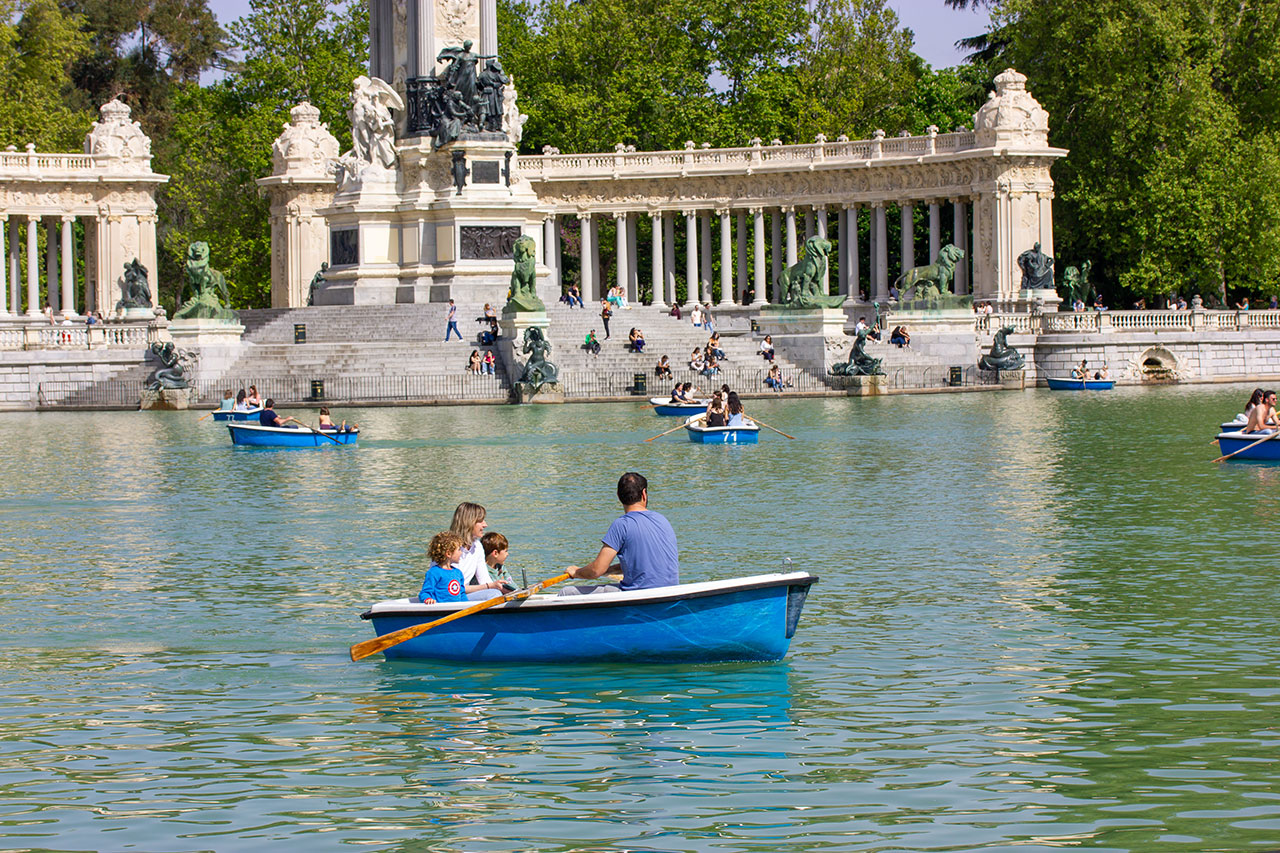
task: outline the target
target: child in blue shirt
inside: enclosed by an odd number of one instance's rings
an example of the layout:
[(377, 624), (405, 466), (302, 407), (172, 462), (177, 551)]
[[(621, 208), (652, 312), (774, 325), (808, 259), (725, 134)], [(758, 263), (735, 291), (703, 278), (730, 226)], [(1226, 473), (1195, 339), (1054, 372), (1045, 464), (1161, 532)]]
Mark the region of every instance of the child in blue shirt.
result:
[(461, 537), (451, 531), (443, 531), (432, 537), (428, 547), (428, 555), (432, 562), (425, 575), (423, 585), (418, 597), (420, 602), (427, 604), (451, 601), (468, 601), (462, 572), (451, 565), (461, 559), (463, 545)]

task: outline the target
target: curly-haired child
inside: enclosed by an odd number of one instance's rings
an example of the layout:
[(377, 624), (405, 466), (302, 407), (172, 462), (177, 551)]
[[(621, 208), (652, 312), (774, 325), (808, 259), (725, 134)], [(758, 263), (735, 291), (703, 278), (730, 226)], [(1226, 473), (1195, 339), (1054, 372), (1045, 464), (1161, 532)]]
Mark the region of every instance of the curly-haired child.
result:
[(428, 546), (428, 554), (431, 564), (425, 575), (423, 585), (418, 597), (420, 602), (427, 604), (449, 601), (468, 601), (462, 572), (451, 565), (461, 558), (463, 546), (462, 538), (451, 531), (443, 531), (433, 536)]

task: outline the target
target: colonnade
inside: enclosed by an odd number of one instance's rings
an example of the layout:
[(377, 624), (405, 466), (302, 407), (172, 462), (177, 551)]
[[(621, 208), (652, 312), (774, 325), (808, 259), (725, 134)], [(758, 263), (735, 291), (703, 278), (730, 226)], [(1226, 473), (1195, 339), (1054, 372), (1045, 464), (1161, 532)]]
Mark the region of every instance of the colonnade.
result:
[[(574, 212), (553, 214), (544, 219), (543, 259), (557, 288), (562, 284), (563, 250), (559, 224), (562, 216), (573, 215), (581, 224), (581, 287), (583, 300), (598, 301), (604, 294), (599, 235), (600, 220), (608, 216), (616, 222), (615, 281), (624, 287), (628, 301), (639, 300), (638, 262), (638, 222), (641, 215), (649, 216), (651, 231), (651, 283), (654, 305), (669, 305), (677, 302), (675, 240), (677, 217), (682, 217), (685, 239), (684, 276), (688, 301), (713, 302), (713, 230), (718, 231), (720, 305), (741, 304), (759, 305), (784, 301), (780, 280), (783, 265), (795, 265), (808, 238), (817, 236), (832, 242), (824, 291), (829, 292), (832, 266), (837, 270), (836, 292), (857, 299), (863, 289), (859, 232), (864, 212), (868, 219), (870, 300), (885, 301), (891, 286), (900, 272), (935, 261), (941, 247), (943, 206), (952, 207), (952, 242), (965, 251), (965, 260), (957, 267), (953, 288), (958, 295), (970, 292), (970, 246), (973, 241), (969, 198), (928, 200), (928, 258), (917, 258), (914, 234), (915, 201), (856, 203), (837, 207), (835, 234), (829, 233), (831, 208), (825, 205), (718, 207), (711, 210)], [(887, 217), (890, 206), (898, 207), (901, 225), (898, 273), (890, 277)], [(754, 298), (746, 302), (749, 284)], [(753, 248), (748, 260), (748, 234)], [(765, 216), (770, 220), (766, 240)]]
[[(41, 269), (38, 245), (38, 233), (42, 223), (46, 228), (46, 247), (44, 267), (44, 277), (48, 303), (55, 314), (71, 317), (78, 316), (76, 309), (75, 283), (76, 279), (75, 256), (74, 216), (0, 215), (0, 247), (7, 246), (7, 263), (0, 264), (0, 295), (7, 291), (7, 300), (0, 297), (0, 316), (41, 316), (43, 307), (40, 299)], [(87, 305), (83, 306), (85, 311), (95, 310), (98, 306), (94, 305), (94, 287), (85, 287)], [(25, 243), (25, 289), (22, 280), (22, 259)]]

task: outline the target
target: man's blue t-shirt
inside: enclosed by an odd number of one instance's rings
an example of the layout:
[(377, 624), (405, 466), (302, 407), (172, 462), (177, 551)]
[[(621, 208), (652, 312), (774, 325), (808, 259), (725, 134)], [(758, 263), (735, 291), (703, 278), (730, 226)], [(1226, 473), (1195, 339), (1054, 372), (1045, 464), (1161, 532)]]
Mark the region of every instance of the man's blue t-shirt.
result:
[(467, 601), (462, 571), (450, 567), (445, 569), (433, 563), (425, 574), (423, 586), (419, 594), (419, 602), (430, 597), (437, 602), (456, 601)]
[(271, 427), (278, 426), (279, 416), (271, 409), (264, 409), (259, 416), (260, 424), (263, 426), (267, 426)]
[(612, 523), (602, 540), (603, 544), (617, 551), (619, 563), (623, 572), (622, 590), (642, 589), (679, 584), (678, 549), (675, 532), (666, 518), (657, 512), (646, 510), (627, 512)]

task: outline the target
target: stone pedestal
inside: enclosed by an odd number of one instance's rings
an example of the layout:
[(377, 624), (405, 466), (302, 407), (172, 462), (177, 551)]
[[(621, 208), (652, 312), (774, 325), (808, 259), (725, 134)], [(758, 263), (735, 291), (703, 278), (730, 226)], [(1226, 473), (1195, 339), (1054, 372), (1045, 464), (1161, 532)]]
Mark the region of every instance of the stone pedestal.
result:
[(970, 307), (923, 310), (895, 310), (883, 316), (883, 338), (886, 343), (893, 328), (900, 325), (905, 327), (910, 336), (911, 350), (918, 354), (937, 359), (943, 366), (976, 364), (980, 354), (975, 334), (975, 315)]
[(522, 404), (532, 403), (539, 404), (561, 404), (565, 402), (565, 392), (562, 383), (548, 383), (536, 388), (530, 383), (517, 382), (512, 385), (514, 402)]
[(182, 319), (169, 322), (169, 333), (176, 346), (187, 349), (209, 346), (221, 346), (238, 345), (244, 332), (244, 326), (234, 321), (203, 319)]
[(140, 408), (144, 410), (188, 410), (196, 400), (196, 391), (190, 388), (174, 389), (142, 390), (140, 401)]
[(1055, 312), (1059, 310), (1062, 300), (1055, 289), (1051, 288), (1041, 289), (1023, 289), (1019, 291), (1017, 309), (1023, 311)]
[(1025, 390), (1025, 369), (1018, 370), (1002, 370), (997, 372), (999, 382), (1003, 389), (1008, 390)]
[(843, 309), (796, 309), (768, 306), (761, 311), (757, 324), (761, 333), (771, 335), (775, 346), (785, 352), (788, 359), (800, 366), (827, 374), (831, 365), (845, 360), (850, 339), (843, 333), (847, 318)]
[(550, 340), (547, 331), (549, 327), (549, 319), (546, 312), (519, 312), (507, 313), (505, 309), (498, 323), (501, 334), (496, 346), (497, 354), (513, 384), (519, 380), (523, 372), (524, 361), (521, 350), (525, 330), (531, 327), (539, 328), (552, 346), (550, 361), (555, 362), (555, 355), (559, 342)]
[(826, 378), (831, 387), (838, 390), (843, 390), (851, 396), (873, 396), (886, 394), (888, 386), (886, 375), (861, 376), (831, 375)]

